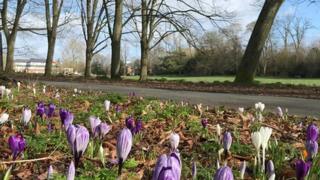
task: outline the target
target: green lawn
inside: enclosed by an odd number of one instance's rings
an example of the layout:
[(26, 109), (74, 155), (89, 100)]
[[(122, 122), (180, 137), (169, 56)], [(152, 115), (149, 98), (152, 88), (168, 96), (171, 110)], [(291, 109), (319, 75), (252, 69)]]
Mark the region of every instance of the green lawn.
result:
[[(269, 84), (278, 83), (296, 85), (318, 86), (320, 86), (320, 78), (285, 78), (265, 77), (257, 77), (256, 80), (257, 81), (262, 84)], [(164, 80), (181, 80), (189, 82), (216, 82), (214, 81), (221, 82), (228, 81), (232, 82), (234, 78), (233, 76), (207, 76), (195, 77), (187, 76), (189, 77), (177, 76), (150, 76), (149, 79)], [(125, 79), (129, 79), (138, 80), (139, 76), (126, 76)]]

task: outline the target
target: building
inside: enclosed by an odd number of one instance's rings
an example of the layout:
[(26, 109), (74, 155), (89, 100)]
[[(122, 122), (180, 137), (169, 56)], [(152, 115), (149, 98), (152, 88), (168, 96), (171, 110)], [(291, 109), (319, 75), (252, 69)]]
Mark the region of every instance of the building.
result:
[[(17, 72), (31, 73), (38, 74), (44, 74), (45, 72), (46, 59), (41, 59), (31, 58), (29, 59), (15, 59), (14, 62), (14, 71)], [(58, 71), (58, 63), (57, 61), (53, 61), (53, 66), (52, 64), (53, 72), (53, 73), (57, 73)]]

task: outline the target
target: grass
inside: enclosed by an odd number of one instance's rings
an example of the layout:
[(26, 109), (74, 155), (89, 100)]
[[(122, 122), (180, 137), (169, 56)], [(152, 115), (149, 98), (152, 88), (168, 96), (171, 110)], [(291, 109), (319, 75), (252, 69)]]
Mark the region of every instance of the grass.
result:
[[(234, 80), (234, 76), (150, 76), (149, 79), (154, 80), (159, 80), (166, 81), (164, 80), (172, 81), (176, 81), (195, 82), (193, 83), (202, 82), (210, 83), (217, 82), (224, 82), (228, 81), (231, 82)], [(320, 78), (287, 78), (267, 77), (257, 77), (255, 80), (262, 84), (277, 84), (279, 83), (289, 85), (296, 85), (315, 86), (320, 86)], [(126, 76), (125, 79), (138, 80), (140, 76)]]

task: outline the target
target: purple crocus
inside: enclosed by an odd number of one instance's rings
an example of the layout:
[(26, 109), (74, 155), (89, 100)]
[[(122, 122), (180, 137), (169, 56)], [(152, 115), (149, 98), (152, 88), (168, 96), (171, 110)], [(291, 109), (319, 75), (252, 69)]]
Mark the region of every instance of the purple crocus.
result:
[(308, 126), (307, 131), (307, 141), (312, 140), (312, 141), (316, 141), (318, 140), (319, 130), (315, 124), (312, 124)]
[(208, 124), (208, 119), (207, 118), (203, 118), (202, 120), (201, 118), (201, 125), (204, 127), (202, 128), (206, 128)]
[(142, 125), (142, 121), (143, 120), (139, 119), (135, 122), (135, 127), (133, 128), (132, 133), (135, 134), (139, 133), (142, 129), (143, 123)]
[(306, 142), (306, 149), (308, 153), (308, 159), (310, 160), (317, 155), (318, 149), (318, 145), (317, 141), (314, 141), (310, 140)]
[(155, 167), (155, 171), (154, 169), (152, 180), (167, 180), (165, 179), (179, 180), (181, 175), (181, 170), (182, 166), (181, 165), (181, 161), (179, 153), (175, 152), (174, 152), (169, 155), (161, 155), (158, 160)]
[(49, 180), (53, 179), (53, 169), (51, 165), (49, 165), (47, 175), (47, 179)]
[(61, 122), (61, 124), (64, 124), (64, 122), (67, 117), (69, 113), (69, 111), (65, 109), (62, 109), (62, 107), (59, 111), (60, 118)]
[(75, 176), (75, 166), (73, 161), (71, 161), (71, 162), (68, 169), (67, 180), (74, 180)]
[(298, 161), (297, 160), (295, 164), (296, 168), (296, 174), (297, 180), (304, 180), (305, 176), (307, 176), (308, 173), (311, 166), (311, 162), (306, 162), (300, 159)]
[(87, 129), (83, 126), (79, 125), (69, 125), (67, 132), (67, 139), (70, 146), (74, 155), (75, 167), (78, 167), (79, 162), (81, 157), (84, 153), (88, 145), (89, 141), (89, 133)]
[(232, 143), (232, 137), (230, 132), (225, 132), (223, 138), (223, 146), (225, 151), (229, 151), (230, 148)]
[(65, 109), (60, 109), (59, 112), (61, 122), (61, 126), (65, 128), (66, 131), (71, 123), (72, 124), (74, 117), (72, 113)]
[(95, 132), (96, 127), (101, 123), (101, 121), (99, 117), (91, 116), (89, 117), (89, 121), (91, 129), (92, 134), (96, 133)]
[(197, 169), (196, 162), (192, 162), (192, 179), (196, 179), (197, 175)]
[(13, 156), (14, 161), (20, 153), (24, 151), (26, 144), (26, 142), (24, 138), (21, 134), (16, 134), (18, 135), (13, 135), (9, 137), (8, 141), (9, 147), (11, 149)]
[(134, 128), (134, 118), (131, 116), (130, 116), (126, 118), (125, 121), (126, 127), (131, 130)]
[(234, 179), (233, 174), (231, 168), (227, 167), (229, 166), (225, 166), (220, 168), (219, 168), (215, 174), (214, 176), (214, 180), (232, 180)]
[(269, 160), (267, 163), (266, 167), (266, 171), (267, 175), (269, 178), (269, 180), (271, 176), (275, 176), (275, 170), (274, 165), (272, 160)]
[(121, 106), (117, 105), (115, 105), (115, 108), (114, 106), (116, 113), (120, 113), (121, 111)]
[(111, 125), (110, 127), (107, 123), (103, 123), (103, 122), (101, 123), (95, 128), (94, 137), (99, 137), (101, 140), (111, 129)]
[(48, 118), (49, 118), (53, 117), (55, 109), (56, 109), (56, 106), (52, 103), (51, 102), (48, 106), (48, 108), (46, 110), (46, 114)]
[(38, 116), (41, 118), (43, 118), (43, 114), (45, 113), (45, 106), (43, 102), (39, 102), (37, 105), (36, 114)]
[(122, 167), (123, 163), (127, 158), (131, 150), (132, 144), (133, 142), (132, 135), (131, 131), (127, 128), (123, 128), (117, 138), (117, 142), (116, 147), (117, 151), (117, 155), (119, 166), (118, 175), (121, 175)]

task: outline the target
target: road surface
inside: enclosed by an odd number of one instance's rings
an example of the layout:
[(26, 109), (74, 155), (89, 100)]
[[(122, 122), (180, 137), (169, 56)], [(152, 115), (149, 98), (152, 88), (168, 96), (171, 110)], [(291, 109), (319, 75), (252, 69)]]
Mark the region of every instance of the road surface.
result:
[(202, 103), (203, 105), (214, 106), (219, 106), (223, 105), (227, 107), (235, 108), (242, 107), (252, 107), (255, 103), (260, 101), (266, 104), (266, 109), (269, 111), (274, 111), (277, 106), (284, 108), (288, 108), (289, 114), (293, 114), (303, 116), (311, 116), (320, 117), (320, 100), (306, 99), (300, 98), (282, 97), (270, 96), (248, 95), (235, 94), (225, 93), (216, 93), (202, 92), (186, 91), (176, 90), (156, 89), (146, 88), (125, 86), (106, 84), (88, 83), (68, 82), (46, 81), (40, 81), (46, 84), (62, 88), (75, 88), (85, 90), (99, 90), (107, 92), (113, 92), (121, 94), (126, 95), (130, 92), (135, 92), (137, 95), (145, 97), (156, 97), (160, 99), (169, 99), (177, 101), (187, 101), (193, 104)]

